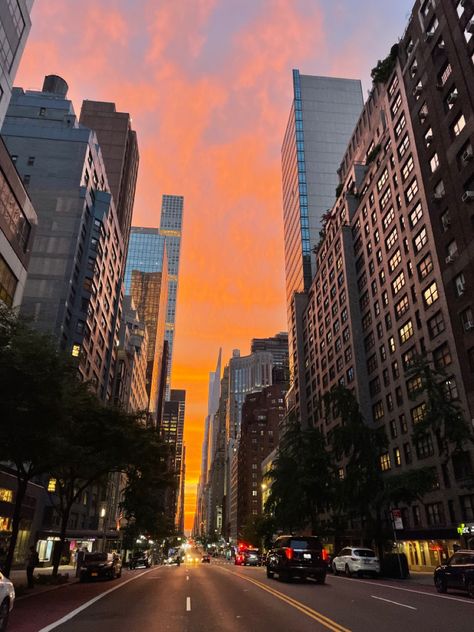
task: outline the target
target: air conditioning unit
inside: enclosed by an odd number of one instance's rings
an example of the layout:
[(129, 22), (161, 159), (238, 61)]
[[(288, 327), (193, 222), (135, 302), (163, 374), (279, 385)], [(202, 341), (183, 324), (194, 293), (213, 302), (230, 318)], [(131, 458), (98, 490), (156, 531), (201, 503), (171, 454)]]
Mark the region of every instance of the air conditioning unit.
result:
[(441, 220), (444, 228), (448, 228), (450, 226), (451, 222), (449, 215), (445, 215), (444, 217), (443, 215)]
[(448, 105), (451, 105), (457, 100), (458, 96), (458, 91), (456, 90), (454, 90), (447, 96), (446, 101)]
[(464, 294), (465, 290), (465, 283), (463, 282), (459, 282), (456, 286), (458, 295), (461, 296)]
[(474, 34), (474, 19), (470, 19), (466, 26), (466, 31), (472, 34)]
[(449, 264), (453, 262), (457, 258), (458, 254), (457, 253), (453, 253), (449, 255), (448, 255), (445, 260), (446, 264)]
[(461, 157), (461, 158), (463, 162), (468, 162), (473, 159), (474, 154), (473, 149), (470, 145), (463, 153)]
[(440, 50), (444, 50), (445, 48), (445, 44), (444, 40), (440, 40), (437, 45)]
[(434, 31), (430, 31), (426, 32), (424, 37), (425, 41), (428, 41), (432, 39), (434, 35)]
[(417, 85), (413, 90), (413, 96), (418, 96), (420, 95), (422, 91), (422, 87), (421, 85)]
[(433, 195), (433, 198), (436, 200), (440, 200), (444, 198), (445, 193), (443, 192), (437, 192), (435, 191)]
[(474, 190), (468, 190), (466, 191), (465, 191), (461, 198), (463, 202), (470, 202), (474, 200)]
[(413, 42), (410, 42), (407, 47), (407, 52), (409, 55), (412, 51), (414, 47)]
[(425, 141), (428, 146), (432, 143), (433, 139), (433, 134), (429, 134), (425, 136)]
[(469, 331), (473, 329), (474, 329), (474, 322), (472, 321), (467, 321), (465, 322), (464, 323), (464, 329), (465, 331)]
[(411, 68), (410, 69), (411, 75), (413, 78), (416, 74), (417, 70), (417, 64), (413, 64)]

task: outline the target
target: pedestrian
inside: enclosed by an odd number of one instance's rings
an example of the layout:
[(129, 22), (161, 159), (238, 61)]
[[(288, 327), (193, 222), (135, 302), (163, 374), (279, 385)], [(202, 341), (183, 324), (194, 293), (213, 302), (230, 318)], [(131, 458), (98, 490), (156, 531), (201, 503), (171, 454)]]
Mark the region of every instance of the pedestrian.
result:
[(76, 577), (80, 577), (81, 569), (87, 550), (84, 546), (82, 549), (77, 551), (76, 560), (76, 574), (75, 572)]
[(34, 570), (39, 564), (39, 556), (34, 545), (30, 546), (30, 553), (27, 560), (26, 572), (27, 574), (28, 588), (34, 588), (34, 575), (33, 577)]

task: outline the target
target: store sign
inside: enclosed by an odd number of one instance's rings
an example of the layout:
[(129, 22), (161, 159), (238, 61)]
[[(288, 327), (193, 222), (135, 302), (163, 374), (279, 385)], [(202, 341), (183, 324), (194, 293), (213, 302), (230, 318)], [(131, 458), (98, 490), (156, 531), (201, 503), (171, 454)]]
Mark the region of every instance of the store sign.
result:
[(474, 523), (470, 523), (464, 524), (466, 523), (461, 523), (457, 528), (457, 532), (461, 535), (474, 535)]
[(403, 529), (403, 522), (401, 512), (402, 511), (398, 509), (395, 509), (391, 510), (391, 515), (394, 529), (399, 530)]

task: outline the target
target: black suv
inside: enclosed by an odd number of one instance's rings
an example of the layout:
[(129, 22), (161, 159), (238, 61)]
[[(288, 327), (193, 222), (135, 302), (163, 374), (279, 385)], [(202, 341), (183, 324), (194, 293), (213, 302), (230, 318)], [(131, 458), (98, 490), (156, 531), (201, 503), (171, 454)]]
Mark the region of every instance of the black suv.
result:
[(267, 556), (267, 577), (272, 578), (276, 572), (281, 580), (289, 580), (295, 576), (306, 578), (310, 577), (315, 579), (319, 583), (324, 583), (327, 571), (328, 563), (328, 555), (318, 537), (314, 536), (280, 536), (274, 543)]
[(440, 593), (446, 593), (448, 588), (456, 590), (468, 591), (469, 597), (474, 598), (474, 550), (457, 550), (446, 563), (437, 567), (434, 572), (434, 581), (436, 589)]

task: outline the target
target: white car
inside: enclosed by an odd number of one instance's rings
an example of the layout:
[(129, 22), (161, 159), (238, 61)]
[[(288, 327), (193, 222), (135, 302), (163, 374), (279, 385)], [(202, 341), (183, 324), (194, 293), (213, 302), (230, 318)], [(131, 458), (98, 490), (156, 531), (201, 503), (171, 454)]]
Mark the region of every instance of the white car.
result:
[(377, 577), (380, 573), (380, 562), (375, 552), (371, 549), (359, 547), (345, 547), (332, 561), (332, 568), (335, 575), (342, 571), (348, 578), (356, 574), (360, 576), (363, 574), (370, 574)]
[(12, 582), (10, 581), (0, 572), (0, 632), (4, 632), (7, 627), (10, 612), (12, 610), (15, 598), (15, 591)]

